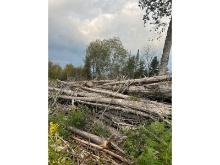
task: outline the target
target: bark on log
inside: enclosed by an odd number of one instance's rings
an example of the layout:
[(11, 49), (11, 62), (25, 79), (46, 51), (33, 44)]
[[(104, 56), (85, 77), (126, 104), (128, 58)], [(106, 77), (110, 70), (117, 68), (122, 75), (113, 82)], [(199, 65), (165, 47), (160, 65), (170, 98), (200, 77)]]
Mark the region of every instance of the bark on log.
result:
[(86, 139), (87, 139), (92, 142), (103, 147), (104, 148), (108, 148), (109, 143), (110, 142), (105, 139), (96, 135), (83, 131), (74, 127), (69, 127), (71, 126), (67, 127), (67, 129), (76, 134)]
[(128, 94), (129, 95), (133, 95), (144, 98), (149, 98), (157, 100), (162, 100), (167, 99), (165, 100), (171, 101), (172, 97), (172, 83), (171, 81), (168, 81), (164, 82), (160, 82), (151, 84), (143, 85), (133, 85), (125, 87), (122, 87), (122, 85), (106, 86), (100, 86), (96, 87), (99, 89), (103, 89), (107, 90), (116, 91), (123, 94), (124, 93)]
[(172, 84), (171, 80), (170, 82), (165, 82), (155, 83), (147, 85), (139, 86), (132, 86), (128, 87), (127, 92), (128, 94), (137, 95), (141, 97), (150, 98), (163, 99), (167, 99), (171, 101), (172, 95)]
[(117, 154), (115, 154), (115, 153), (100, 146), (86, 141), (78, 138), (77, 137), (73, 137), (73, 139), (78, 141), (86, 145), (89, 145), (93, 147), (103, 151), (116, 158), (121, 161), (125, 163), (130, 164), (130, 161), (129, 161), (121, 156)]
[(146, 118), (150, 118), (151, 119), (154, 121), (157, 120), (150, 115), (141, 111), (134, 110), (129, 108), (126, 108), (115, 106), (104, 104), (95, 103), (82, 101), (77, 101), (80, 103), (86, 105), (88, 105), (101, 108), (105, 108), (105, 110), (103, 111), (114, 110), (121, 111), (125, 113), (129, 113), (139, 116)]
[(98, 145), (103, 148), (110, 148), (114, 147), (113, 148), (118, 150), (120, 152), (124, 154), (124, 151), (118, 147), (118, 146), (110, 141), (106, 140), (106, 139), (90, 133), (83, 131), (74, 127), (69, 127), (71, 126), (67, 127), (67, 129), (76, 134), (86, 139), (88, 139), (89, 142), (92, 142)]
[(49, 87), (49, 89), (48, 87), (49, 91), (60, 92), (60, 93), (72, 96), (79, 97), (77, 96), (82, 97), (101, 97), (103, 96), (95, 93), (91, 93), (80, 91), (76, 91), (68, 90), (64, 89), (56, 88)]
[(101, 85), (105, 83), (108, 83), (116, 81), (117, 80), (97, 80), (83, 81), (70, 81), (70, 82), (58, 80), (57, 79), (58, 83), (59, 83), (67, 85), (74, 86), (84, 85), (89, 82), (93, 82), (92, 83), (94, 86), (99, 85)]
[(113, 85), (124, 84), (130, 84), (128, 85), (137, 84), (148, 84), (164, 81), (170, 81), (171, 79), (171, 77), (166, 75), (164, 76), (159, 76), (149, 77), (138, 79), (133, 79), (121, 81), (114, 82), (103, 84), (103, 86)]
[(122, 94), (110, 91), (105, 90), (95, 89), (85, 87), (81, 87), (81, 89), (85, 89), (83, 90), (94, 92), (103, 94), (114, 97), (124, 99), (128, 99), (129, 97), (129, 96)]
[(99, 98), (93, 97), (79, 97), (63, 96), (59, 96), (60, 98), (74, 100), (93, 102), (100, 103), (116, 105), (133, 109), (142, 111), (149, 114), (154, 115), (163, 119), (163, 117), (168, 117), (170, 114), (171, 116), (171, 106), (169, 105), (164, 104), (151, 101), (147, 100), (144, 102), (135, 101), (119, 99), (105, 98), (97, 97)]

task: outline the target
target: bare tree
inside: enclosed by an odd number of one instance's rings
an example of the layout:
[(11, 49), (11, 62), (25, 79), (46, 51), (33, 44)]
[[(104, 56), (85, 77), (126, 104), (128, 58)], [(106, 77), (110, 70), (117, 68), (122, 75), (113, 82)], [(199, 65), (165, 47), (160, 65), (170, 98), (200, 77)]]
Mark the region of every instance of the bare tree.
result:
[(150, 69), (150, 65), (152, 61), (154, 56), (153, 55), (152, 50), (151, 52), (151, 48), (149, 45), (145, 47), (144, 50), (144, 58), (146, 67), (145, 65), (146, 69), (147, 75), (148, 78), (150, 75), (149, 73)]

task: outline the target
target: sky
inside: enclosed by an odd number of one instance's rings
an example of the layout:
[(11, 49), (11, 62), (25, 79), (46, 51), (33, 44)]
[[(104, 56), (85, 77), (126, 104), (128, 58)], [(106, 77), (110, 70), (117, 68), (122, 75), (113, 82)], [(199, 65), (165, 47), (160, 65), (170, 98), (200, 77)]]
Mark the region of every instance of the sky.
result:
[(164, 36), (158, 41), (149, 42), (149, 39), (152, 39), (155, 34), (150, 32), (151, 26), (144, 26), (143, 16), (143, 12), (138, 6), (138, 0), (90, 0), (86, 1), (78, 0), (49, 0), (49, 30), (48, 28), (49, 34), (48, 38), (49, 46), (49, 60), (62, 66), (71, 63), (75, 66), (83, 65), (83, 61), (85, 56), (85, 51), (90, 42), (99, 39), (108, 39), (114, 37), (118, 37), (121, 39), (122, 43), (127, 50), (133, 54), (136, 54), (139, 48), (142, 54), (145, 46), (150, 45), (155, 53), (155, 55), (161, 56), (164, 43)]

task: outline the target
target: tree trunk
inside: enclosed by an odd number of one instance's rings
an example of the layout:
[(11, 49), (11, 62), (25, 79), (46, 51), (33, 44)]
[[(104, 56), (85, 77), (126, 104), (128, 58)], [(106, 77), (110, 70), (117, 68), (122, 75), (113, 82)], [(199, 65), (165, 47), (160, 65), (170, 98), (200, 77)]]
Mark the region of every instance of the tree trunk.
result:
[(156, 120), (153, 118), (154, 117), (150, 115), (141, 111), (134, 110), (129, 108), (125, 108), (117, 106), (115, 106), (104, 104), (95, 103), (82, 101), (78, 101), (79, 103), (92, 106), (102, 108), (106, 110), (104, 111), (111, 110), (112, 113), (112, 110), (121, 111), (127, 114), (132, 114), (140, 117), (149, 118), (153, 120), (154, 121)]
[(103, 151), (116, 158), (127, 164), (131, 164), (130, 161), (125, 158), (124, 158), (121, 156), (115, 153), (100, 146), (90, 142), (80, 139), (76, 137), (72, 137), (73, 139), (82, 143), (83, 144), (91, 146), (92, 147), (88, 147), (91, 149), (96, 148)]
[(126, 99), (130, 98), (128, 97), (130, 96), (119, 93), (105, 90), (96, 89), (84, 87), (81, 87), (81, 89), (88, 91), (102, 94), (117, 98)]
[(128, 84), (129, 86), (135, 84), (149, 84), (165, 81), (170, 81), (172, 78), (169, 76), (155, 76), (153, 77), (149, 77), (138, 79), (131, 79), (127, 80), (119, 81), (108, 83), (103, 84), (102, 86), (116, 85), (121, 84)]
[(121, 99), (117, 99), (98, 97), (79, 97), (65, 96), (61, 96), (60, 94), (59, 98), (68, 99), (76, 101), (83, 101), (90, 102), (101, 103), (119, 106), (129, 108), (136, 110), (142, 111), (149, 114), (154, 115), (163, 119), (163, 117), (167, 117), (171, 115), (171, 106), (169, 105), (164, 104), (152, 101), (146, 100), (145, 102), (135, 101)]
[(94, 143), (103, 147), (104, 148), (108, 148), (108, 143), (110, 142), (105, 139), (98, 136), (84, 131), (76, 128), (74, 127), (69, 126), (68, 128), (67, 126), (67, 129), (76, 134)]
[(171, 51), (172, 39), (172, 20), (171, 18), (169, 25), (166, 38), (165, 41), (164, 47), (163, 49), (163, 53), (161, 59), (161, 61), (159, 69), (159, 75), (163, 75), (167, 74), (167, 67), (169, 59), (170, 49)]

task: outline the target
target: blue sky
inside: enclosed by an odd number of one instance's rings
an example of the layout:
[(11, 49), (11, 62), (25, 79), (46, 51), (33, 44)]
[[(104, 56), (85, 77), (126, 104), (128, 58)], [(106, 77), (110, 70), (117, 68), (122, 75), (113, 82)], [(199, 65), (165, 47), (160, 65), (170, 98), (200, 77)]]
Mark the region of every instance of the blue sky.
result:
[(161, 40), (152, 42), (149, 43), (148, 40), (153, 38), (155, 34), (149, 32), (150, 26), (145, 27), (142, 19), (143, 13), (138, 6), (138, 0), (91, 0), (87, 1), (75, 0), (49, 0), (49, 34), (48, 38), (49, 46), (49, 60), (50, 60), (63, 66), (71, 62), (75, 66), (79, 66), (83, 64), (83, 60), (85, 56), (85, 51), (90, 42), (99, 39), (107, 39), (116, 36), (120, 38), (125, 48), (135, 54), (139, 48), (141, 52), (147, 44), (149, 44), (159, 57), (161, 55), (164, 42), (164, 36), (162, 36)]

